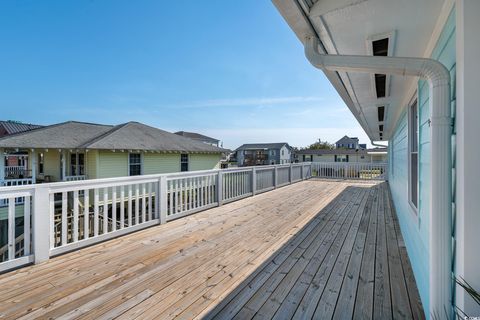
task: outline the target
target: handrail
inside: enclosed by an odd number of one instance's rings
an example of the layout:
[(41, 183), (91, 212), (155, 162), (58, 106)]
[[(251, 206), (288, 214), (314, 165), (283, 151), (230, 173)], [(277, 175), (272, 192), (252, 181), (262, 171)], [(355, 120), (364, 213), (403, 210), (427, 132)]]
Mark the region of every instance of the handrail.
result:
[[(115, 178), (49, 183), (24, 186), (0, 187), (0, 201), (4, 201), (8, 207), (9, 219), (13, 219), (21, 214), (25, 217), (32, 216), (33, 224), (32, 233), (34, 242), (29, 239), (24, 240), (26, 248), (33, 244), (33, 258), (36, 263), (47, 260), (52, 256), (80, 248), (124, 234), (166, 222), (233, 201), (251, 196), (316, 176), (324, 177), (320, 168), (344, 166), (346, 164), (323, 164), (307, 162), (303, 163), (221, 169)], [(380, 171), (359, 177), (366, 179), (379, 178), (378, 172), (384, 173), (383, 165), (371, 164), (367, 169)], [(15, 261), (19, 260), (10, 248), (9, 253), (8, 267), (0, 262), (0, 271), (8, 269)], [(23, 197), (25, 203), (21, 206), (15, 200)], [(9, 243), (11, 248), (14, 240), (9, 234)], [(30, 230), (29, 224), (24, 230)], [(29, 255), (28, 249), (23, 255)]]

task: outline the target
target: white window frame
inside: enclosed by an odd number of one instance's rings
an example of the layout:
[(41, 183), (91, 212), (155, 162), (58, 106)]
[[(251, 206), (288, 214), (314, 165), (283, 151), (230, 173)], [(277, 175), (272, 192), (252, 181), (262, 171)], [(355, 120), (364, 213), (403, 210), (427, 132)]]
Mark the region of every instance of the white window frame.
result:
[(130, 164), (130, 155), (133, 154), (139, 154), (140, 156), (140, 175), (143, 175), (144, 173), (144, 160), (143, 153), (141, 152), (129, 152), (128, 155), (128, 166), (127, 168), (128, 172), (128, 176), (133, 176), (131, 175)]
[[(419, 118), (419, 110), (418, 99), (416, 99), (408, 105), (407, 120), (407, 125), (408, 131), (407, 133), (408, 143), (408, 201), (410, 206), (415, 214), (418, 214), (419, 200), (419, 179), (420, 181), (419, 172), (419, 133), (420, 129)], [(412, 166), (412, 156), (416, 154), (416, 170), (417, 168), (416, 177), (416, 205), (413, 201), (413, 192), (412, 187), (413, 183)], [(412, 122), (413, 110), (414, 105), (416, 109), (416, 132)], [(414, 150), (414, 141), (413, 139), (416, 135), (416, 150)]]

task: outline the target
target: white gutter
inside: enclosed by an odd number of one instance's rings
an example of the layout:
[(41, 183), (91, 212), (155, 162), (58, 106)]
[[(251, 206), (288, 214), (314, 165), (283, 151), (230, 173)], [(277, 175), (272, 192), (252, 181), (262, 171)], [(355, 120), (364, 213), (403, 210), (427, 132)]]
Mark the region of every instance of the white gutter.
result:
[(384, 145), (376, 143), (372, 140), (370, 140), (371, 144), (374, 146), (385, 148), (389, 147), (387, 146), (389, 145)]
[(450, 95), (450, 74), (443, 64), (433, 59), (372, 56), (327, 55), (319, 53), (319, 39), (315, 37), (308, 37), (305, 43), (305, 54), (312, 65), (324, 71), (337, 71), (386, 74), (421, 77), (429, 81), (430, 91), (431, 141), (431, 168), (430, 177), (431, 195), (430, 199), (429, 276), (429, 295), (430, 315), (440, 315), (447, 312), (451, 315), (452, 298), (451, 294), (452, 282), (452, 248), (451, 183), (452, 179), (451, 164), (451, 130)]

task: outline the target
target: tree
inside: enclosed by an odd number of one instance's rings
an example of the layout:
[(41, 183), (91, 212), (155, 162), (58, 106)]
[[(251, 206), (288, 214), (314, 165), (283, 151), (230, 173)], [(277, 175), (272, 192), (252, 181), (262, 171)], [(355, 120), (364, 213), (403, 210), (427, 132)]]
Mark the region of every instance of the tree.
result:
[(306, 148), (304, 149), (311, 149), (315, 150), (322, 149), (334, 149), (335, 147), (335, 145), (327, 141), (323, 141), (320, 139), (318, 139), (318, 141), (310, 145)]

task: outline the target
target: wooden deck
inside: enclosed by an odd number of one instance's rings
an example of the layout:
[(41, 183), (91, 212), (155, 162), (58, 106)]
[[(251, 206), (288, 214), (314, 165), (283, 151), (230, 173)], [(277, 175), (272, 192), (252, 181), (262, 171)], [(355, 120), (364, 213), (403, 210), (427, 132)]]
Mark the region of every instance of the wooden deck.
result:
[(309, 180), (235, 202), (162, 225), (138, 232), (52, 259), (45, 263), (20, 269), (0, 276), (0, 318), (119, 319), (149, 319), (192, 318), (245, 319), (334, 318), (338, 319), (357, 318), (423, 318), (423, 312), (386, 183), (377, 184), (339, 181)]

